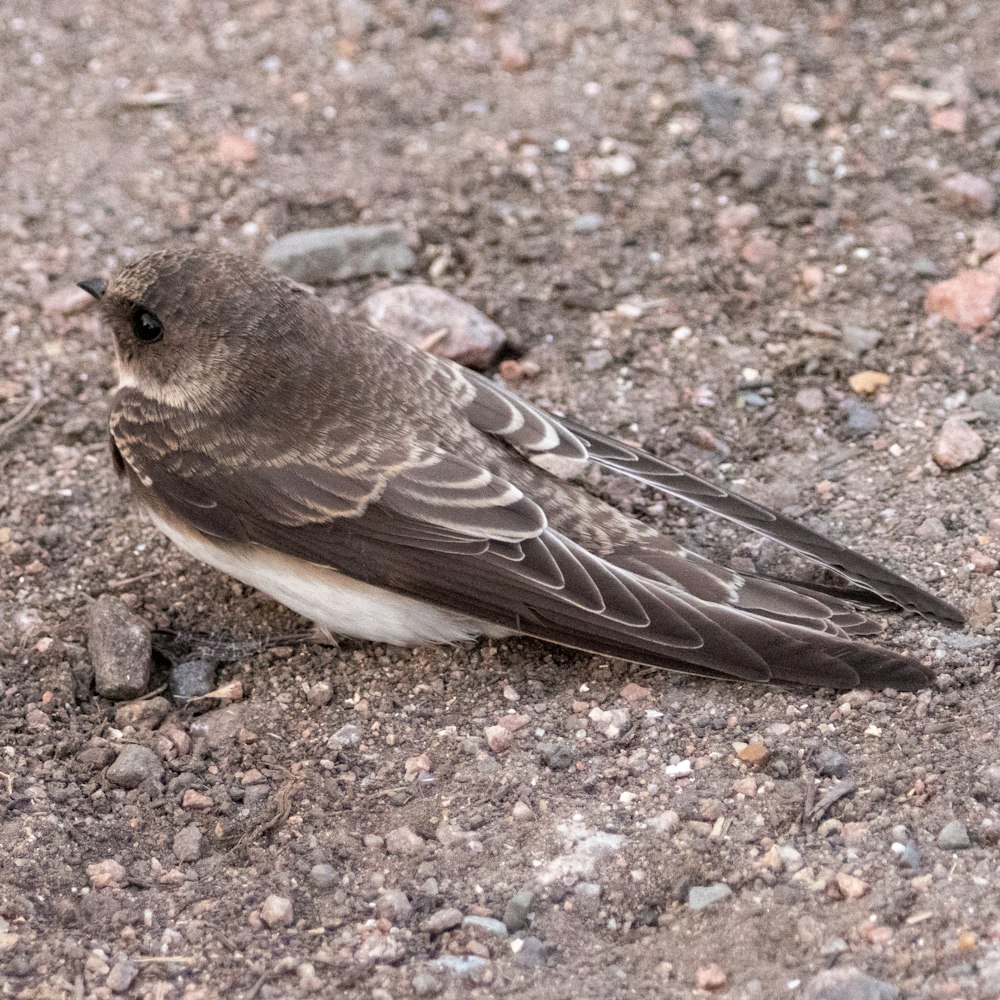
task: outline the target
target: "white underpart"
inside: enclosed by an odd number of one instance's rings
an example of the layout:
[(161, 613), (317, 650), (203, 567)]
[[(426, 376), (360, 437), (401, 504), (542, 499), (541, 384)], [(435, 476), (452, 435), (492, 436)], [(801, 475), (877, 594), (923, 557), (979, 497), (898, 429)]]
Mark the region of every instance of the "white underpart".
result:
[(483, 635), (499, 638), (513, 633), (497, 626), (368, 584), (354, 580), (334, 570), (251, 544), (220, 544), (193, 530), (149, 511), (154, 524), (180, 548), (195, 558), (261, 591), (287, 607), (337, 635), (404, 646), (461, 642)]

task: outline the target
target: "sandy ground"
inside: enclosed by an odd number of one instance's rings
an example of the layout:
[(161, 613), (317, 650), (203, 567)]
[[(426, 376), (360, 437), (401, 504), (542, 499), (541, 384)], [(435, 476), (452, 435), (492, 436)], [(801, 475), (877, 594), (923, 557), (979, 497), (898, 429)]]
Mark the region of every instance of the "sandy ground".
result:
[[(996, 321), (966, 332), (924, 310), (926, 289), (1000, 248), (987, 192), (999, 180), (1000, 6), (968, 2), (453, 2), (123, 3), (22, 0), (0, 4), (0, 343), (0, 539), (0, 997), (148, 998), (496, 996), (517, 997), (804, 997), (822, 969), (855, 966), (912, 998), (1000, 997), (1000, 816), (994, 602), (998, 587)], [(258, 255), (273, 237), (302, 226), (395, 221), (405, 225), (418, 256), (416, 276), (463, 296), (508, 329), (541, 371), (518, 388), (532, 399), (638, 441), (791, 512), (931, 586), (970, 613), (966, 633), (896, 619), (885, 640), (938, 666), (937, 687), (916, 695), (790, 691), (703, 683), (517, 642), (417, 652), (363, 645), (260, 647), (304, 624), (269, 601), (180, 555), (134, 512), (110, 470), (104, 432), (113, 351), (72, 282), (170, 242), (224, 245)], [(150, 730), (90, 687), (87, 621), (92, 600), (110, 592), (177, 644), (222, 656), (219, 681), (241, 680), (245, 696), (231, 705), (170, 703)], [(615, 503), (743, 567), (789, 570), (774, 548), (612, 481)], [(965, 416), (986, 443), (983, 459), (944, 475), (931, 460), (931, 443), (948, 416)], [(112, 784), (106, 770), (124, 744), (150, 747), (163, 770), (131, 791)], [(354, 303), (386, 280), (371, 278), (320, 290), (334, 306)], [(873, 397), (852, 393), (847, 378), (866, 369), (889, 375)], [(946, 187), (962, 171), (986, 181), (985, 193)], [(720, 885), (718, 902), (699, 910), (700, 887)], [(748, 764), (736, 752), (752, 742), (767, 748)]]

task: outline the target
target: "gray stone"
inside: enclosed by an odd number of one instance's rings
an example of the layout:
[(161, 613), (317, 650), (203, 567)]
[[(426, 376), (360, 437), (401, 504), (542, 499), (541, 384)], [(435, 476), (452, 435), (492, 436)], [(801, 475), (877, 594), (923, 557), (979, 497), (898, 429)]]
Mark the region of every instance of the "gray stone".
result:
[(220, 748), (232, 742), (243, 727), (245, 712), (245, 703), (240, 702), (200, 715), (190, 726), (191, 738), (204, 740), (207, 745), (214, 748)]
[(346, 724), (336, 731), (330, 739), (335, 742), (342, 748), (350, 748), (358, 746), (360, 742), (360, 730), (355, 724)]
[(597, 212), (587, 212), (576, 216), (571, 223), (571, 228), (573, 232), (584, 234), (594, 232), (602, 228), (604, 224), (604, 216)]
[(552, 741), (539, 744), (538, 750), (543, 764), (553, 770), (566, 770), (576, 763), (576, 755), (574, 749), (569, 745), (560, 741)]
[(877, 346), (882, 338), (882, 333), (876, 330), (847, 324), (842, 327), (842, 334), (841, 343), (853, 354), (859, 356)]
[(89, 649), (94, 668), (95, 682), (98, 693), (105, 697), (116, 700), (134, 698), (144, 693), (149, 683), (152, 660), (152, 649), (150, 633), (145, 623), (131, 612), (122, 601), (109, 595), (101, 595), (91, 607), (89, 617)]
[(214, 689), (217, 664), (213, 661), (204, 659), (193, 659), (176, 665), (171, 668), (169, 676), (169, 689), (172, 696), (179, 699), (188, 699), (203, 696)]
[(371, 226), (349, 226), (292, 232), (281, 237), (264, 252), (263, 260), (266, 265), (294, 280), (313, 285), (327, 284), (373, 274), (391, 275), (410, 270), (415, 264), (415, 255), (408, 245), (405, 231), (397, 225), (375, 225)]
[(412, 911), (412, 907), (405, 893), (398, 889), (389, 889), (382, 893), (375, 903), (375, 913), (378, 918), (388, 920), (395, 925), (402, 925), (407, 921)]
[(178, 860), (185, 862), (192, 862), (198, 859), (201, 852), (202, 834), (197, 824), (191, 823), (178, 832), (173, 839), (173, 851)]
[(485, 983), (490, 979), (489, 971), (492, 967), (488, 960), (477, 956), (467, 955), (444, 955), (433, 963), (436, 968), (444, 973), (469, 980), (474, 983)]
[(956, 819), (948, 823), (938, 834), (937, 842), (940, 847), (946, 850), (961, 850), (970, 847), (970, 840), (968, 831), (964, 823)]
[(474, 369), (483, 369), (491, 365), (508, 340), (504, 330), (472, 305), (443, 290), (426, 285), (408, 284), (387, 289), (372, 294), (362, 302), (359, 311), (370, 324), (383, 332), (416, 346), (426, 345), (430, 352)]
[(973, 395), (969, 400), (969, 406), (978, 413), (982, 415), (984, 419), (990, 422), (1000, 422), (1000, 395), (990, 390), (984, 390)]
[(157, 781), (162, 777), (164, 768), (160, 758), (149, 748), (135, 744), (127, 744), (121, 751), (115, 761), (111, 764), (106, 773), (109, 781), (116, 786), (127, 789), (134, 789), (147, 780)]
[(846, 777), (850, 768), (850, 762), (846, 755), (835, 749), (826, 747), (819, 752), (815, 759), (815, 765), (819, 775), (840, 778)]
[(443, 989), (443, 985), (438, 978), (427, 972), (420, 972), (413, 976), (411, 983), (414, 994), (419, 997), (426, 997), (435, 996), (441, 993)]
[(265, 899), (260, 912), (261, 920), (270, 928), (282, 926), (286, 927), (291, 925), (294, 919), (293, 910), (293, 904), (290, 898), (275, 894), (271, 894)]
[(592, 914), (596, 913), (600, 906), (600, 900), (602, 892), (602, 888), (599, 884), (587, 882), (579, 882), (574, 887), (573, 891), (575, 907), (580, 913)]
[(525, 888), (517, 892), (509, 901), (504, 912), (503, 921), (510, 934), (528, 928), (530, 921), (530, 915), (534, 900), (534, 894), (532, 890)]
[(513, 962), (516, 966), (524, 968), (540, 968), (546, 964), (546, 950), (542, 941), (533, 935), (524, 938), (520, 950), (514, 955)]
[(509, 932), (503, 921), (494, 918), (482, 916), (466, 916), (462, 921), (461, 927), (469, 936), (477, 940), (487, 941), (506, 938)]
[(846, 434), (850, 437), (860, 437), (875, 432), (881, 427), (882, 419), (880, 415), (869, 406), (853, 396), (848, 396), (840, 403), (840, 408), (844, 414)]
[(322, 890), (328, 889), (337, 884), (339, 880), (336, 871), (332, 865), (325, 863), (313, 865), (309, 873), (309, 881), (315, 887)]
[(689, 889), (688, 900), (688, 905), (691, 910), (696, 911), (704, 909), (722, 901), (733, 895), (731, 888), (726, 883), (718, 883), (707, 886), (693, 886)]
[(461, 911), (453, 907), (446, 907), (433, 912), (420, 926), (421, 931), (432, 934), (439, 934), (457, 927), (462, 923), (463, 915)]
[(113, 965), (106, 979), (105, 984), (113, 993), (119, 994), (126, 993), (130, 988), (138, 976), (139, 970), (137, 964), (128, 958), (123, 958)]
[(855, 968), (844, 967), (822, 971), (810, 980), (806, 985), (802, 1000), (899, 1000), (899, 989), (889, 983), (875, 979)]
[(597, 349), (586, 352), (583, 357), (583, 363), (584, 371), (590, 373), (598, 372), (609, 366), (613, 361), (613, 356), (609, 350), (605, 349)]

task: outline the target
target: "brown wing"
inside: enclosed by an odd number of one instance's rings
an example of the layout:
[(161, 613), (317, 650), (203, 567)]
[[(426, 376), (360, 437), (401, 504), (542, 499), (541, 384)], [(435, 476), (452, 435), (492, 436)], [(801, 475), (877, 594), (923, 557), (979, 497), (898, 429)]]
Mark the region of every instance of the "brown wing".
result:
[(772, 584), (787, 595), (779, 608), (814, 607), (823, 613), (766, 617), (774, 608), (756, 614), (697, 596), (677, 583), (669, 558), (690, 559), (667, 551), (644, 562), (639, 551), (616, 553), (628, 566), (596, 555), (551, 526), (544, 510), (520, 488), (468, 457), (435, 448), (386, 444), (381, 462), (341, 461), (335, 448), (324, 462), (281, 448), (261, 448), (253, 455), (228, 453), (207, 428), (184, 438), (202, 445), (180, 449), (161, 408), (157, 421), (144, 421), (141, 408), (120, 391), (112, 417), (113, 436), (136, 492), (145, 503), (165, 509), (221, 542), (256, 544), (336, 569), (350, 576), (533, 636), (582, 650), (710, 676), (762, 681), (777, 680), (836, 687), (885, 686), (908, 689), (925, 685), (930, 673), (913, 660), (847, 639), (825, 630), (841, 611)]
[(728, 519), (775, 540), (846, 577), (850, 581), (907, 610), (951, 624), (964, 624), (964, 616), (960, 610), (883, 566), (766, 507), (722, 487), (688, 473), (674, 465), (587, 428), (571, 420), (559, 420), (482, 377), (469, 372), (467, 377), (476, 390), (465, 411), (471, 423), (483, 432), (498, 436), (529, 457), (554, 456), (563, 460), (594, 463)]

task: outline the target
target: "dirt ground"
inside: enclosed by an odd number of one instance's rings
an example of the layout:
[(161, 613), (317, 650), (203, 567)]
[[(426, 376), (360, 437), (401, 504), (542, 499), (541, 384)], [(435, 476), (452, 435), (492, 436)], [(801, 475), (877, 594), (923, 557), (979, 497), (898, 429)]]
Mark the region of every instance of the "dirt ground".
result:
[[(37, 998), (461, 997), (804, 997), (822, 969), (854, 966), (913, 999), (1000, 997), (1000, 778), (994, 633), (1000, 547), (997, 320), (971, 333), (925, 311), (926, 289), (1000, 248), (987, 190), (1000, 181), (1000, 5), (978, 2), (513, 0), (243, 3), (20, 0), (0, 4), (0, 424), (0, 766), (0, 997)], [(511, 332), (540, 373), (517, 387), (532, 400), (637, 441), (803, 518), (931, 587), (969, 612), (965, 632), (890, 617), (885, 641), (937, 665), (936, 688), (915, 695), (797, 691), (698, 682), (520, 642), (414, 652), (360, 644), (267, 646), (305, 624), (268, 600), (184, 557), (136, 514), (112, 473), (104, 438), (113, 349), (72, 283), (170, 242), (229, 246), (254, 254), (293, 228), (399, 221), (419, 255), (415, 276), (463, 296)], [(220, 657), (219, 682), (241, 680), (245, 697), (229, 705), (173, 702), (159, 727), (144, 730), (90, 687), (87, 623), (91, 601), (110, 592), (176, 645)], [(791, 569), (772, 546), (610, 481), (615, 503), (744, 568)], [(932, 442), (948, 416), (965, 416), (988, 446), (982, 459), (945, 474), (931, 461)], [(164, 770), (130, 791), (110, 783), (106, 769), (125, 743), (152, 748)], [(387, 280), (373, 277), (320, 290), (332, 304), (354, 303)], [(889, 376), (873, 396), (852, 393), (847, 378), (866, 369)], [(946, 181), (963, 171), (987, 181), (986, 195), (949, 193)], [(717, 902), (698, 910), (703, 888), (720, 884)], [(748, 764), (736, 752), (755, 742), (767, 748)]]

